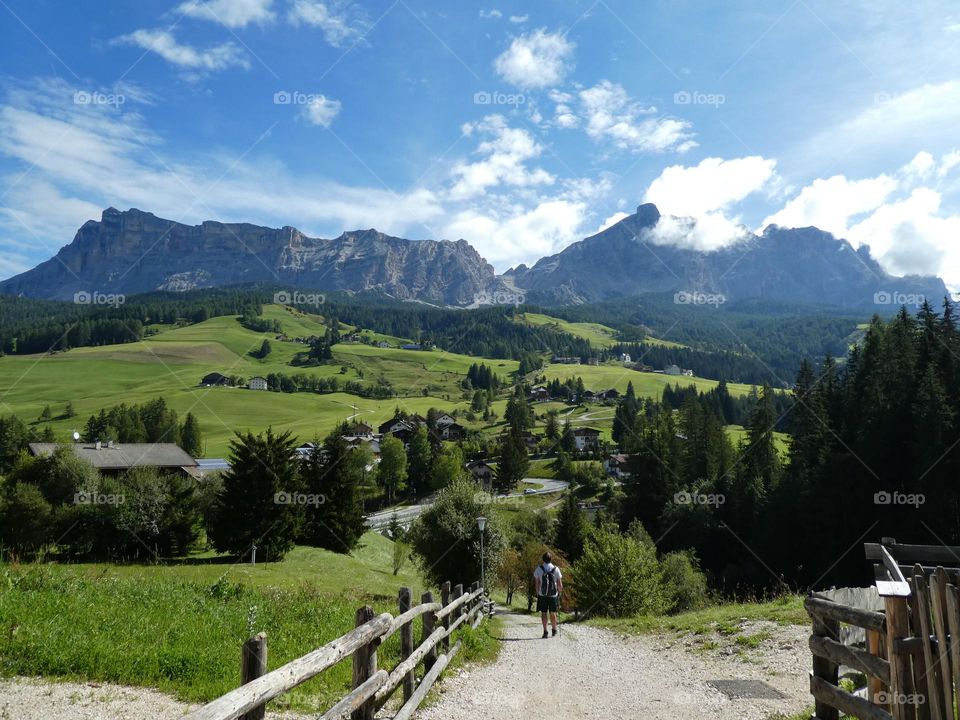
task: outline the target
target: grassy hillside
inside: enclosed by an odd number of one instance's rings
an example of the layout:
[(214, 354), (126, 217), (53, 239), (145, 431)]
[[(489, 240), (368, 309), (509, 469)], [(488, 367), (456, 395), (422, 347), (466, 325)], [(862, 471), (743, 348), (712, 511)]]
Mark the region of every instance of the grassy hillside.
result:
[[(573, 322), (539, 313), (525, 312), (519, 317), (520, 321), (539, 326), (551, 326), (559, 331), (588, 340), (594, 346), (600, 348), (608, 348), (618, 343), (617, 332), (614, 328), (599, 323), (587, 322)], [(686, 346), (680, 343), (648, 336), (643, 340), (647, 343), (667, 347), (681, 348)]]
[[(376, 424), (389, 418), (398, 406), (410, 412), (425, 413), (430, 407), (467, 409), (458, 386), (470, 365), (483, 359), (438, 351), (408, 351), (342, 343), (334, 347), (334, 363), (310, 368), (290, 367), (289, 362), (305, 345), (274, 340), (274, 333), (257, 333), (242, 327), (235, 316), (225, 316), (182, 328), (166, 329), (145, 340), (132, 344), (79, 348), (49, 356), (7, 356), (0, 358), (0, 413), (15, 413), (28, 421), (38, 417), (45, 406), (50, 405), (54, 418), (50, 424), (59, 437), (65, 439), (99, 409), (122, 403), (139, 403), (161, 396), (181, 415), (192, 411), (199, 419), (207, 444), (206, 455), (224, 455), (234, 431), (259, 430), (271, 425), (276, 429), (291, 430), (304, 439), (323, 434), (352, 413), (355, 404), (362, 419)], [(274, 372), (338, 377), (342, 382), (361, 379), (368, 384), (387, 379), (403, 397), (386, 400), (370, 400), (343, 393), (325, 394), (260, 392), (237, 388), (197, 386), (201, 378), (212, 371), (249, 378)], [(291, 337), (325, 333), (321, 319), (276, 306), (266, 306), (263, 315), (281, 321), (284, 332)], [(516, 360), (485, 360), (506, 380), (518, 367)], [(272, 353), (262, 360), (250, 356), (266, 338), (271, 340)], [(69, 419), (63, 416), (65, 404), (71, 401), (78, 416)]]
[[(596, 391), (615, 388), (622, 393), (626, 390), (628, 383), (632, 382), (637, 395), (655, 398), (659, 398), (665, 386), (679, 384), (683, 386), (695, 385), (700, 391), (706, 391), (717, 386), (717, 381), (696, 377), (670, 376), (654, 373), (646, 373), (628, 369), (616, 364), (608, 364), (599, 366), (579, 365), (549, 365), (544, 372), (549, 381), (556, 378), (562, 381), (571, 378), (582, 377), (586, 388)], [(751, 385), (728, 383), (729, 392), (734, 396), (747, 395), (751, 389)]]

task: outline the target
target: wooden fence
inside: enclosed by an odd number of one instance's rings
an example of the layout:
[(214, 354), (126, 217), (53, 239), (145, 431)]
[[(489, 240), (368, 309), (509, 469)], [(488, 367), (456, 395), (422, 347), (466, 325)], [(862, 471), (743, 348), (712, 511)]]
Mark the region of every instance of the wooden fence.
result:
[[(809, 645), (814, 658), (809, 687), (815, 701), (815, 719), (837, 720), (840, 713), (866, 720), (960, 720), (956, 704), (960, 687), (960, 547), (901, 545), (886, 537), (879, 543), (865, 543), (866, 558), (874, 563), (876, 591), (883, 603), (883, 612), (852, 607), (813, 593), (804, 601), (813, 625)], [(839, 670), (842, 665), (861, 673), (868, 679), (864, 696), (846, 691), (839, 685)], [(841, 623), (866, 630), (864, 648), (839, 643)]]
[[(403, 705), (394, 715), (394, 720), (408, 720), (424, 699), (432, 686), (461, 647), (461, 639), (451, 645), (451, 638), (466, 623), (476, 628), (485, 617), (485, 609), (491, 608), (479, 583), (475, 583), (465, 592), (462, 585), (452, 587), (448, 581), (441, 587), (441, 602), (435, 602), (432, 592), (425, 592), (417, 606), (411, 606), (410, 588), (400, 588), (397, 616), (386, 613), (378, 615), (368, 605), (357, 610), (355, 629), (319, 648), (272, 671), (266, 672), (267, 651), (266, 636), (261, 634), (247, 641), (242, 650), (242, 685), (184, 717), (184, 720), (261, 720), (264, 716), (266, 703), (352, 656), (353, 668), (352, 690), (320, 716), (321, 720), (331, 720), (350, 717), (354, 720), (371, 720), (398, 688), (402, 687)], [(378, 668), (378, 645), (399, 631), (402, 657), (396, 667), (389, 671)], [(414, 647), (415, 621), (419, 618), (421, 626), (420, 643)], [(422, 664), (425, 671), (418, 685), (416, 678), (416, 670)]]

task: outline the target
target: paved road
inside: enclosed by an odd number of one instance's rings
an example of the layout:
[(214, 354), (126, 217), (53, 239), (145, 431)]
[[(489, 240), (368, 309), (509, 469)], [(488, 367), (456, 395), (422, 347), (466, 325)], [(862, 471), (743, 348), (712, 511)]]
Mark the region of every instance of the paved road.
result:
[[(400, 507), (367, 515), (367, 526), (374, 529), (379, 529), (389, 526), (395, 514), (401, 525), (408, 525), (435, 501), (431, 496), (416, 505)], [(541, 489), (529, 489), (525, 492), (516, 492), (506, 496), (510, 498), (522, 497), (526, 495), (540, 495), (563, 492), (568, 488), (568, 482), (552, 479), (524, 478), (522, 482), (532, 484), (543, 485)]]

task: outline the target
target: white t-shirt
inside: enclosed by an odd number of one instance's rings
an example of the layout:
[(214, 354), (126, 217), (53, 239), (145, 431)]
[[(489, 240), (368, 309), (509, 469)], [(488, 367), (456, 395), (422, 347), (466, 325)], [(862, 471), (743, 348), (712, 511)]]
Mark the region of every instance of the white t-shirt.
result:
[(541, 579), (546, 572), (549, 573), (552, 569), (555, 580), (555, 586), (557, 589), (551, 597), (557, 597), (559, 586), (562, 579), (562, 574), (559, 568), (552, 563), (547, 563), (538, 565), (534, 572), (535, 586), (539, 595), (541, 584)]

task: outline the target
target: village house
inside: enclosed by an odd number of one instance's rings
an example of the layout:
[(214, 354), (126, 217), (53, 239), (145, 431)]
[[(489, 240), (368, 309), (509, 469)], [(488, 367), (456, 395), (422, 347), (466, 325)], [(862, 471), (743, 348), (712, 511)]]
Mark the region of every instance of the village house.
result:
[[(106, 475), (115, 475), (129, 470), (135, 467), (150, 467), (162, 472), (181, 474), (199, 478), (200, 474), (196, 461), (175, 443), (120, 443), (98, 441), (87, 443), (75, 443), (61, 446), (71, 449), (77, 457), (89, 463), (99, 472)], [(62, 445), (55, 443), (29, 443), (28, 447), (31, 454), (36, 457), (49, 457)]]
[(551, 399), (549, 391), (544, 386), (537, 386), (533, 388), (528, 396), (528, 402), (541, 402), (548, 401)]
[(628, 468), (629, 460), (629, 455), (622, 454), (613, 454), (604, 461), (604, 470), (608, 476), (621, 480), (629, 477), (629, 472)]
[(355, 421), (347, 424), (345, 435), (357, 437), (372, 437), (374, 432), (372, 426), (362, 421)]
[(596, 399), (600, 401), (612, 400), (616, 400), (620, 395), (619, 391), (613, 388), (606, 390), (602, 391), (596, 394)]
[(248, 388), (252, 390), (269, 390), (267, 379), (257, 376), (252, 378), (248, 382)]
[(598, 450), (600, 446), (600, 431), (593, 428), (586, 427), (574, 429), (572, 433), (575, 441), (575, 449), (579, 452), (588, 452)]
[(630, 354), (626, 353), (622, 353), (620, 356), (620, 361), (625, 364), (628, 364), (632, 362), (632, 359)]
[(474, 480), (484, 489), (489, 491), (492, 486), (494, 475), (494, 470), (486, 461), (480, 460), (475, 460), (466, 463), (466, 468), (471, 474)]
[(665, 367), (663, 371), (664, 374), (674, 376), (678, 376), (682, 375), (682, 371), (680, 367), (674, 364), (672, 364)]
[(381, 349), (386, 349), (391, 347), (390, 343), (382, 340), (376, 343), (376, 346)]

